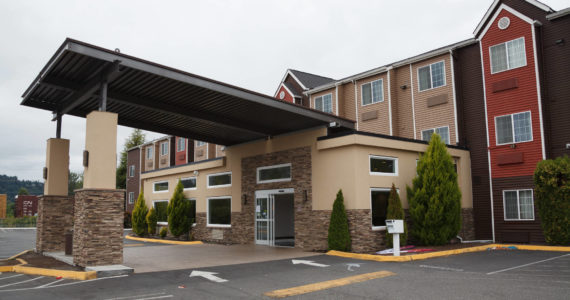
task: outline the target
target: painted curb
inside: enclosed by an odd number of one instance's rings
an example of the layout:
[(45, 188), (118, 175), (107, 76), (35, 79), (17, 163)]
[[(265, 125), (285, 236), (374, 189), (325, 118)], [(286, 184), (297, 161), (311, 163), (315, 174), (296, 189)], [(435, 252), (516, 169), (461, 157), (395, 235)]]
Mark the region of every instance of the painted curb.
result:
[(566, 252), (570, 252), (570, 247), (560, 246), (549, 246), (527, 245), (499, 244), (489, 244), (480, 246), (458, 249), (436, 252), (426, 253), (404, 256), (384, 256), (368, 254), (364, 254), (345, 252), (332, 250), (327, 252), (327, 255), (366, 260), (385, 262), (403, 262), (419, 260), (460, 254), (464, 253), (477, 252), (488, 250), (502, 249), (509, 250), (521, 250), (544, 251)]
[(56, 277), (60, 277), (68, 279), (81, 280), (86, 280), (98, 278), (97, 277), (96, 271), (90, 271), (86, 272), (80, 271), (71, 271), (67, 270), (47, 269), (43, 268), (27, 267), (19, 265), (13, 267), (13, 272), (18, 273), (31, 275), (35, 275)]
[(13, 272), (13, 270), (14, 266), (0, 266), (0, 271), (1, 273), (8, 272)]
[(159, 243), (165, 244), (182, 245), (192, 245), (203, 244), (203, 242), (199, 241), (182, 241), (162, 240), (149, 238), (145, 238), (135, 237), (127, 235), (125, 238), (131, 240), (146, 242)]

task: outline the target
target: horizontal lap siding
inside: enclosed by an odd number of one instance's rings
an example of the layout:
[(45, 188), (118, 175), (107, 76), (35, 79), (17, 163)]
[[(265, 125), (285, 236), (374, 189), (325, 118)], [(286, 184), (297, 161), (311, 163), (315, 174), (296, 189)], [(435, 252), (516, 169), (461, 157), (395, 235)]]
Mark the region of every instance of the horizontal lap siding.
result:
[[(410, 69), (409, 65), (405, 65), (394, 70), (391, 78), (393, 82), (392, 89), (392, 93), (393, 95), (392, 100), (393, 114), (395, 117), (394, 135), (412, 139), (414, 138), (413, 117), (411, 94), (412, 93), (410, 77)], [(400, 88), (405, 85), (405, 89)]]
[[(369, 132), (388, 135), (390, 134), (389, 109), (387, 73), (383, 73), (381, 74), (358, 80), (357, 83), (357, 94), (358, 116), (359, 130)], [(368, 83), (378, 80), (378, 79), (382, 79), (383, 93), (384, 101), (363, 106), (362, 103), (362, 85)], [(377, 117), (378, 118), (364, 121), (362, 118), (363, 114), (368, 112), (372, 112), (377, 110)]]
[[(294, 103), (293, 95), (290, 94), (284, 86), (281, 86), (276, 96), (279, 99), (283, 101), (290, 102), (290, 103)], [(284, 97), (282, 99), (280, 95), (282, 91), (284, 93)]]

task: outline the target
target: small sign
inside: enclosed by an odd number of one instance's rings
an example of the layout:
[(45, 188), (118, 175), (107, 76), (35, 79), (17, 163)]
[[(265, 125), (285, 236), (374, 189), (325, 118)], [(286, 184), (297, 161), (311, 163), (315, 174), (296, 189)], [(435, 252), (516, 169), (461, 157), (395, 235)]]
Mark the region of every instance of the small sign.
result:
[(256, 207), (256, 212), (259, 213), (261, 212), (261, 207), (262, 206), (258, 205)]

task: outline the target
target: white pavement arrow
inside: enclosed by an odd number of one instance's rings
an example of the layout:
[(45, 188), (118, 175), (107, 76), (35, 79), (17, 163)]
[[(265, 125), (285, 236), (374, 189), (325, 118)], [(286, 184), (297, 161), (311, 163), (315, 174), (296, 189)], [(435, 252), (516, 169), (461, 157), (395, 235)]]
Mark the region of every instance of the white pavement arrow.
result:
[(348, 271), (353, 271), (352, 268), (353, 267), (360, 267), (360, 264), (352, 263), (346, 264), (348, 267)]
[(327, 267), (330, 265), (321, 264), (313, 262), (315, 261), (303, 260), (292, 260), (292, 262), (294, 265), (299, 264), (304, 264), (312, 266), (321, 267)]
[(200, 271), (192, 271), (189, 277), (202, 277), (211, 281), (220, 283), (225, 282), (229, 281), (228, 280), (220, 278), (214, 275), (219, 273)]

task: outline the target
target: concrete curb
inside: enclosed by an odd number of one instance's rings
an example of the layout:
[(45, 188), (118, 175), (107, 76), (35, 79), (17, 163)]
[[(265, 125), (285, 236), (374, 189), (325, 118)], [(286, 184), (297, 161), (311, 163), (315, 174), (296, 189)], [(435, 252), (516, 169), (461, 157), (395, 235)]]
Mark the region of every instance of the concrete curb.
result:
[(85, 272), (81, 271), (74, 271), (64, 270), (50, 269), (30, 267), (26, 267), (21, 265), (16, 265), (18, 266), (13, 266), (13, 272), (18, 273), (31, 275), (35, 275), (56, 277), (60, 277), (68, 279), (81, 280), (86, 280), (93, 279), (97, 278), (97, 271), (89, 271)]
[(527, 245), (499, 244), (490, 244), (487, 245), (451, 250), (430, 253), (426, 253), (404, 256), (384, 256), (368, 254), (362, 254), (346, 252), (332, 250), (325, 253), (328, 255), (349, 258), (385, 262), (403, 262), (419, 260), (460, 254), (464, 253), (477, 252), (488, 250), (495, 250), (499, 249), (512, 250), (550, 251), (561, 252), (570, 252), (570, 247), (560, 246), (549, 246)]
[(165, 244), (182, 245), (192, 245), (203, 244), (203, 242), (199, 241), (182, 241), (162, 240), (149, 238), (145, 238), (135, 237), (127, 235), (125, 238), (131, 240), (146, 242), (159, 243)]

